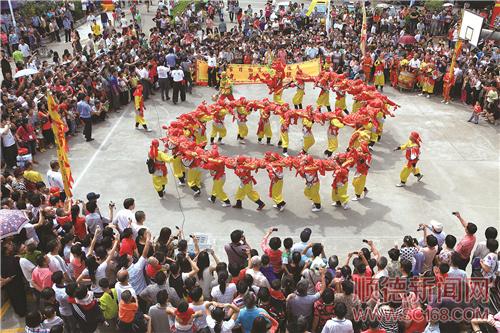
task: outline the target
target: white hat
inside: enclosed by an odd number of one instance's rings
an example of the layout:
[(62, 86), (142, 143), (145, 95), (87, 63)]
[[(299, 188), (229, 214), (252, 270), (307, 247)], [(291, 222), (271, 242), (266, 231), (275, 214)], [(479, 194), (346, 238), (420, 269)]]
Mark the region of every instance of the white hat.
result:
[(443, 230), (443, 226), (442, 223), (439, 222), (435, 220), (431, 220), (430, 223), (430, 224), (434, 230), (435, 232), (439, 233)]

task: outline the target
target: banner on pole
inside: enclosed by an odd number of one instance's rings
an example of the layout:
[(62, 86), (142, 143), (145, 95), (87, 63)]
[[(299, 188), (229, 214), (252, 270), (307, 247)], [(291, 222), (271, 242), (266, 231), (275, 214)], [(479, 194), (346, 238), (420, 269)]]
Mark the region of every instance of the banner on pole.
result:
[(47, 99), (48, 111), (52, 124), (52, 128), (54, 135), (57, 148), (57, 155), (63, 182), (64, 186), (64, 191), (67, 197), (70, 198), (72, 197), (72, 188), (73, 180), (71, 170), (67, 153), (69, 150), (66, 139), (65, 134), (65, 125), (57, 111), (57, 106), (54, 100), (52, 95), (48, 92)]
[[(244, 84), (261, 83), (250, 79), (250, 77), (258, 73), (264, 73), (269, 70), (269, 67), (265, 65), (256, 65), (232, 64), (227, 66), (226, 72), (233, 81), (233, 84)], [(287, 78), (295, 79), (296, 72), (299, 67), (306, 75), (313, 76), (318, 76), (320, 72), (320, 60), (319, 58), (308, 61), (286, 65), (285, 71)], [(197, 60), (196, 65), (196, 74), (195, 81), (197, 85), (206, 85), (208, 81), (208, 66), (206, 62), (201, 60)]]

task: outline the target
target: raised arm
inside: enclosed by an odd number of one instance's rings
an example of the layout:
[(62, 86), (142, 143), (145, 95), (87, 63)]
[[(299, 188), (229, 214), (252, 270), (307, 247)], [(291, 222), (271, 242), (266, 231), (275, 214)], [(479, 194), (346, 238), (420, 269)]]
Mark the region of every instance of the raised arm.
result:
[(373, 254), (376, 260), (378, 260), (380, 256), (380, 253), (374, 244), (373, 241), (369, 240), (367, 244), (370, 246), (370, 250)]
[(142, 253), (142, 257), (147, 258), (147, 253), (148, 255), (149, 251), (151, 244), (151, 235), (149, 231), (147, 231), (146, 234), (146, 242)]
[(95, 233), (93, 237), (90, 245), (88, 249), (87, 248), (86, 256), (90, 256), (93, 253), (97, 239), (97, 238), (101, 231), (99, 226), (97, 226), (96, 229)]
[(269, 236), (272, 234), (273, 230), (273, 228), (269, 228), (265, 235), (264, 236), (261, 242), (261, 248), (265, 253), (268, 249), (269, 251), (268, 240)]
[(114, 242), (113, 246), (111, 250), (108, 254), (105, 261), (108, 265), (114, 256), (117, 250), (119, 244), (119, 240), (117, 237)]
[(189, 255), (186, 257), (189, 262), (191, 266), (191, 271), (189, 273), (189, 277), (193, 277), (194, 276), (198, 273), (199, 269), (196, 264), (190, 257)]
[(458, 219), (461, 223), (464, 228), (466, 228), (468, 224), (469, 223), (462, 218), (460, 213), (458, 212), (454, 212), (454, 214)]

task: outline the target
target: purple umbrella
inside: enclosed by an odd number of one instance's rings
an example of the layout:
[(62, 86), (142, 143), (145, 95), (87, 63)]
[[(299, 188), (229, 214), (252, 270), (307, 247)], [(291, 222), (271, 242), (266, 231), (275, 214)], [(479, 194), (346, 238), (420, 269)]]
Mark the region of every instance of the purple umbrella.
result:
[(14, 210), (2, 209), (0, 212), (0, 239), (2, 239), (14, 235), (18, 234), (21, 230), (29, 221), (29, 220), (26, 216), (23, 211), (18, 210)]

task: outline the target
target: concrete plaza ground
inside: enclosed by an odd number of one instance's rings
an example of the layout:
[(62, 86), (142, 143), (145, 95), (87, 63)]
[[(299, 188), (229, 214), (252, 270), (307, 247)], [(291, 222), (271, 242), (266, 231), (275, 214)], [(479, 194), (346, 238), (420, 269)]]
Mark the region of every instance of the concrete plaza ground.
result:
[[(478, 224), (481, 239), (486, 226), (499, 226), (500, 217), (499, 204), (499, 127), (493, 127), (482, 121), (478, 126), (467, 122), (471, 109), (456, 103), (442, 105), (439, 97), (428, 99), (416, 96), (416, 93), (400, 93), (386, 86), (385, 94), (401, 106), (394, 118), (387, 119), (382, 140), (374, 149), (372, 167), (367, 179), (368, 197), (358, 202), (351, 202), (352, 209), (347, 211), (331, 206), (331, 173), (321, 178), (322, 213), (310, 212), (310, 204), (303, 195), (304, 181), (291, 172), (285, 174), (284, 196), (287, 203), (286, 211), (279, 213), (272, 207), (272, 201), (267, 197), (269, 181), (264, 169), (256, 175), (257, 183), (256, 188), (267, 205), (263, 212), (257, 212), (255, 203), (245, 201), (243, 210), (222, 207), (206, 200), (213, 182), (206, 173), (201, 197), (193, 198), (190, 188), (177, 188), (170, 169), (166, 200), (159, 200), (154, 189), (145, 163), (151, 140), (166, 135), (161, 127), (172, 121), (179, 115), (191, 111), (204, 100), (209, 101), (216, 90), (204, 87), (195, 87), (193, 95), (187, 95), (187, 102), (175, 105), (170, 101), (162, 102), (158, 93), (146, 102), (145, 119), (154, 131), (150, 133), (134, 130), (134, 113), (132, 103), (104, 122), (94, 126), (94, 142), (88, 143), (80, 136), (70, 140), (70, 161), (75, 182), (74, 187), (75, 198), (85, 199), (86, 193), (93, 191), (101, 194), (100, 205), (104, 213), (108, 201), (113, 200), (120, 210), (124, 198), (132, 197), (136, 198), (136, 209), (145, 211), (147, 216), (146, 224), (156, 236), (162, 227), (184, 226), (185, 235), (195, 232), (208, 234), (217, 252), (224, 261), (223, 245), (229, 241), (229, 233), (235, 229), (243, 229), (251, 246), (258, 248), (262, 236), (269, 227), (278, 227), (277, 235), (283, 238), (291, 235), (296, 241), (301, 230), (307, 226), (313, 230), (312, 241), (323, 242), (327, 255), (336, 254), (344, 261), (347, 253), (363, 247), (362, 239), (372, 239), (384, 254), (395, 242), (400, 244), (404, 235), (415, 235), (419, 223), (427, 223), (432, 219), (443, 222), (445, 232), (461, 237), (463, 229), (450, 212), (459, 210), (465, 218)], [(396, 188), (400, 170), (405, 162), (404, 155), (391, 149), (406, 141), (410, 131), (419, 131), (423, 141), (420, 167), (425, 177), (418, 183), (411, 177), (406, 188)], [(225, 140), (226, 145), (220, 147), (221, 153), (228, 155), (245, 154), (261, 158), (266, 150), (280, 151), (275, 147), (258, 145), (256, 135), (258, 114), (249, 116), (250, 133), (247, 146), (239, 145), (236, 140), (236, 125), (227, 116), (228, 135)], [(234, 93), (236, 98), (260, 99), (268, 97), (266, 87), (262, 85), (235, 86)], [(326, 127), (315, 124), (313, 131), (317, 140), (310, 153), (319, 158), (326, 146)], [(296, 154), (301, 150), (301, 126), (292, 126), (290, 133), (290, 154)], [(229, 169), (225, 189), (232, 201), (239, 182)], [(48, 168), (49, 161), (57, 156), (53, 150), (40, 155), (38, 170), (44, 174)], [(2, 319), (2, 327), (23, 327), (25, 323), (8, 312)], [(314, 104), (319, 91), (308, 84), (303, 105)], [(345, 149), (352, 130), (344, 127), (339, 133), (340, 151)], [(274, 116), (272, 124), (274, 134), (273, 143), (277, 143), (278, 121)], [(284, 101), (291, 102), (294, 90), (290, 89), (283, 94)], [(142, 13), (147, 27), (153, 13)], [(350, 185), (349, 194), (353, 197), (353, 189)], [(56, 48), (65, 48), (61, 42)]]

